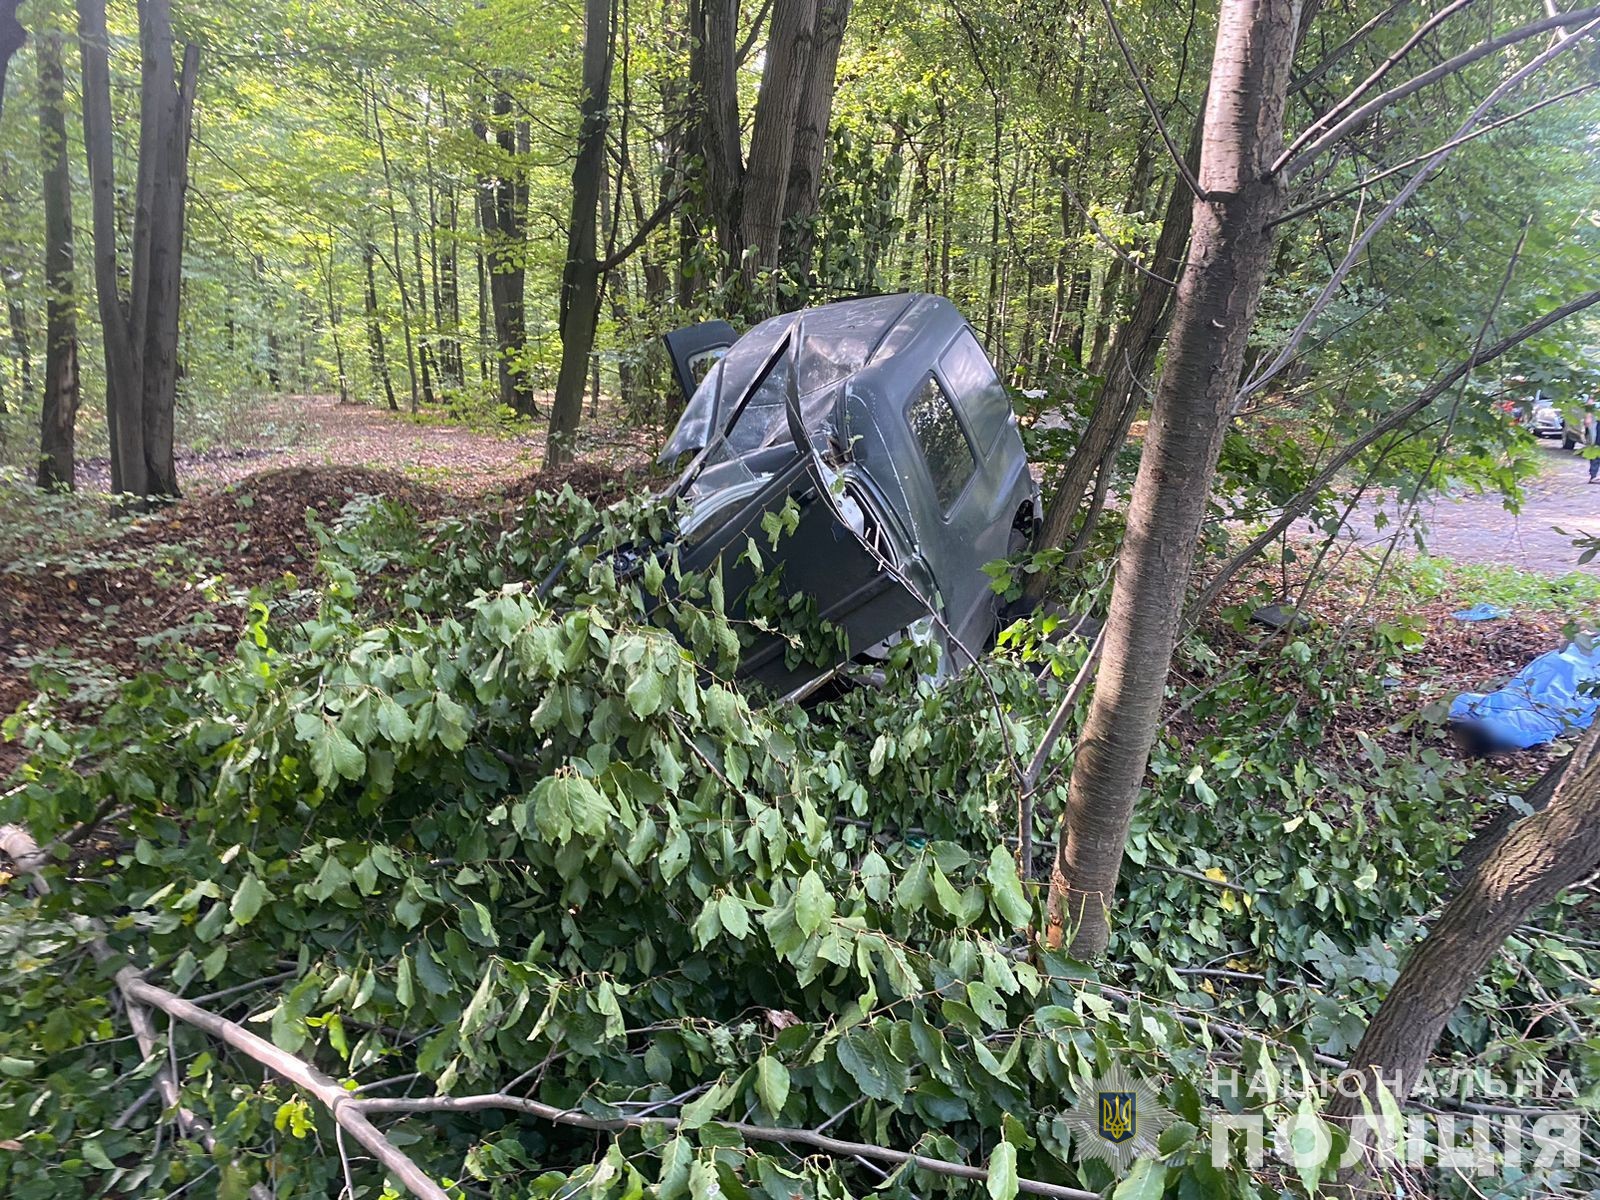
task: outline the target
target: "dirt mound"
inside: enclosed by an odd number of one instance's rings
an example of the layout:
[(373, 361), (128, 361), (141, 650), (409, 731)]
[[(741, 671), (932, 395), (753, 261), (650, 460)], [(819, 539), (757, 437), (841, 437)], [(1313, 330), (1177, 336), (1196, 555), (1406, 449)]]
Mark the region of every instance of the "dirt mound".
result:
[[(308, 512), (330, 523), (351, 500), (368, 494), (404, 500), (425, 516), (439, 512), (445, 501), (440, 494), (393, 473), (359, 467), (296, 467), (261, 472), (235, 485), (178, 501), (115, 537), (52, 558), (6, 567), (0, 592), (0, 717), (33, 697), (32, 667), (62, 668), (81, 683), (66, 703), (81, 711), (107, 696), (117, 681), (161, 664), (179, 644), (204, 654), (226, 654), (236, 640), (249, 614), (238, 598), (252, 588), (283, 586), (309, 575), (317, 545), (306, 524)], [(21, 747), (0, 741), (0, 779), (22, 758)]]
[[(636, 486), (634, 473), (646, 460), (619, 463), (584, 463), (533, 474), (467, 498), (446, 494), (390, 471), (353, 466), (292, 466), (262, 471), (227, 486), (182, 499), (112, 538), (38, 561), (0, 566), (0, 718), (33, 697), (32, 667), (57, 668), (81, 683), (65, 704), (82, 713), (108, 697), (117, 681), (161, 665), (178, 645), (210, 656), (230, 653), (249, 615), (241, 597), (257, 587), (289, 592), (309, 578), (318, 547), (306, 517), (330, 525), (351, 501), (367, 495), (404, 502), (424, 520), (464, 508), (516, 512), (533, 494), (567, 486), (599, 504), (611, 503)], [(0, 740), (0, 780), (24, 757), (20, 746)]]

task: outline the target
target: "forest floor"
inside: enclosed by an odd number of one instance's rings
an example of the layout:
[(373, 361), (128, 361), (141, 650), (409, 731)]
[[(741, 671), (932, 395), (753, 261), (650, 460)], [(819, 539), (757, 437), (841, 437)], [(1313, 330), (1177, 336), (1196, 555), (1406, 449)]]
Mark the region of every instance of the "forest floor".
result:
[[(545, 439), (543, 426), (504, 429), (463, 423), (430, 414), (418, 417), (373, 406), (340, 403), (336, 396), (312, 394), (275, 397), (248, 409), (248, 426), (228, 430), (229, 449), (179, 448), (177, 466), (183, 490), (196, 495), (270, 469), (294, 466), (356, 466), (395, 472), (448, 494), (468, 495), (535, 472), (542, 462)], [(640, 431), (624, 422), (603, 419), (587, 420), (579, 450), (585, 461), (633, 465), (652, 449), (650, 431)], [(109, 489), (109, 463), (102, 457), (79, 464), (79, 487), (89, 490)]]

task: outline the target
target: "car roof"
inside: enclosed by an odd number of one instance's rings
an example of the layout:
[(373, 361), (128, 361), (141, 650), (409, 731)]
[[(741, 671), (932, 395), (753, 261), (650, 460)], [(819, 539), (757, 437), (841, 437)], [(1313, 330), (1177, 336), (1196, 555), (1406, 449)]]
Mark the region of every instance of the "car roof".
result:
[[(888, 400), (908, 395), (919, 385), (937, 354), (967, 323), (951, 301), (934, 295), (911, 293), (849, 299), (778, 316), (752, 327), (728, 351), (697, 388), (659, 458), (668, 463), (705, 446), (722, 428), (757, 380), (777, 344), (795, 330), (801, 340), (794, 358), (801, 408), (808, 430), (829, 424), (850, 380), (871, 368), (874, 394)], [(737, 453), (789, 440), (782, 400), (790, 366), (786, 358), (772, 370), (737, 422), (730, 446)]]

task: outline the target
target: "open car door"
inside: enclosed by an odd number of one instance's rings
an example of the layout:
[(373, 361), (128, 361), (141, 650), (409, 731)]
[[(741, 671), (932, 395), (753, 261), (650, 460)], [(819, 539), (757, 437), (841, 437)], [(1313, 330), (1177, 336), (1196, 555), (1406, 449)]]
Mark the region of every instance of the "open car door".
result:
[(682, 328), (663, 335), (663, 340), (672, 363), (674, 374), (686, 403), (692, 396), (701, 381), (714, 365), (738, 339), (738, 335), (729, 323), (719, 320), (713, 320)]

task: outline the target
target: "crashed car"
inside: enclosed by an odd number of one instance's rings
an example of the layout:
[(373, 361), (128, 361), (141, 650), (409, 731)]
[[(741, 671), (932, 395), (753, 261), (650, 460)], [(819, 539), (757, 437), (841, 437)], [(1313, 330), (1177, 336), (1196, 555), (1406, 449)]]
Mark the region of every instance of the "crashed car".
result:
[(745, 550), (753, 538), (766, 554), (762, 518), (796, 502), (799, 523), (765, 560), (781, 600), (800, 596), (828, 632), (806, 647), (757, 620), (739, 672), (779, 696), (798, 699), (852, 661), (879, 655), (908, 634), (924, 636), (938, 646), (943, 670), (960, 669), (989, 646), (998, 627), (1000, 600), (982, 567), (1020, 549), (1038, 515), (1038, 494), (1005, 388), (969, 325), (948, 299), (914, 293), (843, 301), (769, 319), (740, 336), (720, 321), (667, 334), (665, 341), (687, 404), (660, 457), (666, 465), (689, 460), (667, 495), (687, 505), (676, 539), (681, 565), (699, 572), (721, 561), (730, 616), (746, 618), (757, 573)]

